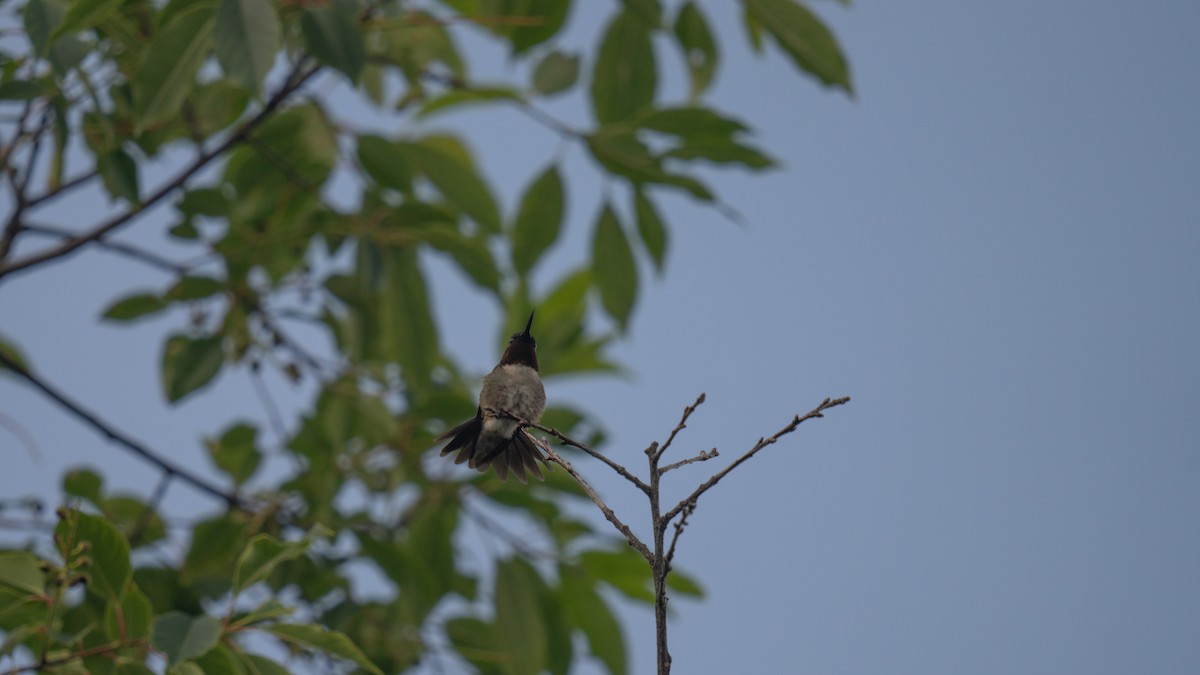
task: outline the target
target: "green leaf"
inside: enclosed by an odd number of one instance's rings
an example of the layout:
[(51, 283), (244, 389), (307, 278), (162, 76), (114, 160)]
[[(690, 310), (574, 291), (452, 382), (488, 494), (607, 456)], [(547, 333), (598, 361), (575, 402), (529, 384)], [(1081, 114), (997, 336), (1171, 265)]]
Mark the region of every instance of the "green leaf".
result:
[(461, 233), (455, 225), (447, 221), (433, 221), (404, 227), (406, 233), (437, 250), (450, 255), (461, 270), (465, 273), (477, 284), (483, 288), (499, 293), (500, 287), (500, 275), (494, 259), (485, 239), (480, 237), (468, 238)]
[(534, 90), (543, 95), (549, 96), (568, 90), (576, 83), (579, 74), (581, 58), (576, 54), (567, 54), (556, 50), (551, 52), (541, 59), (533, 71), (532, 82)]
[(570, 0), (556, 0), (552, 2), (531, 2), (527, 0), (503, 0), (504, 15), (516, 19), (525, 19), (528, 25), (516, 25), (502, 32), (508, 32), (514, 55), (519, 55), (555, 36), (564, 24), (571, 5)]
[(719, 59), (719, 54), (717, 46), (705, 16), (695, 2), (688, 0), (680, 9), (674, 25), (674, 33), (683, 52), (690, 79), (690, 98), (694, 100), (707, 91), (714, 78)]
[(121, 5), (121, 0), (73, 0), (68, 8), (65, 16), (54, 32), (54, 37), (80, 32), (97, 25)]
[(410, 192), (412, 188), (412, 174), (406, 154), (400, 150), (398, 144), (380, 136), (369, 134), (358, 136), (357, 153), (359, 162), (365, 172), (380, 185), (405, 193)]
[(174, 403), (208, 384), (220, 371), (224, 358), (221, 335), (193, 338), (175, 334), (166, 341), (164, 348), (161, 368), (164, 393), (168, 401)]
[(749, 15), (771, 34), (779, 45), (792, 59), (800, 69), (811, 74), (824, 84), (841, 88), (852, 95), (853, 89), (847, 63), (835, 37), (816, 15), (795, 0), (742, 0)]
[(46, 56), (52, 44), (52, 36), (66, 14), (67, 9), (65, 3), (55, 0), (30, 0), (25, 6), (23, 14), (25, 30), (34, 49), (34, 55), (39, 57)]
[(641, 189), (634, 192), (634, 207), (638, 232), (655, 266), (656, 271), (661, 275), (664, 268), (668, 236), (665, 226), (654, 205)]
[(216, 279), (211, 277), (194, 275), (186, 275), (181, 277), (171, 289), (164, 296), (167, 301), (187, 301), (203, 299), (219, 294), (225, 290), (227, 284), (222, 280)]
[(596, 223), (593, 242), (592, 276), (599, 291), (602, 303), (607, 313), (616, 320), (622, 330), (626, 330), (637, 294), (638, 279), (636, 266), (628, 240), (616, 214), (609, 205), (605, 204)]
[(132, 574), (129, 544), (115, 526), (104, 518), (72, 510), (61, 519), (55, 529), (55, 537), (63, 549), (71, 552), (86, 541), (86, 555), (92, 559), (89, 569), (91, 589), (112, 602), (120, 599)]
[(23, 101), (35, 99), (53, 92), (53, 88), (45, 82), (40, 80), (31, 81), (21, 80), (11, 80), (0, 84), (0, 100), (14, 100)]
[(629, 669), (622, 631), (611, 610), (607, 604), (583, 575), (564, 570), (561, 575), (561, 587), (562, 601), (572, 622), (585, 634), (592, 654), (603, 663), (611, 675), (625, 675)]
[(402, 377), (413, 392), (422, 392), (429, 386), (432, 370), (438, 356), (438, 339), (430, 307), (428, 290), (414, 247), (391, 247), (378, 251), (387, 268), (387, 282), (379, 297), (380, 303), (378, 314), (379, 332), (377, 339), (381, 341), (383, 353), (391, 360), (400, 364)]
[(103, 478), (97, 473), (89, 469), (74, 469), (64, 473), (62, 488), (65, 494), (87, 500), (97, 506), (102, 500)]
[(166, 534), (165, 525), (154, 509), (136, 497), (125, 495), (117, 495), (100, 501), (97, 505), (105, 517), (131, 540), (131, 546), (141, 547), (163, 539)]
[(712, 201), (714, 197), (710, 190), (701, 182), (689, 176), (670, 173), (663, 168), (661, 159), (651, 154), (649, 148), (632, 133), (603, 128), (600, 132), (584, 137), (595, 159), (609, 171), (626, 177), (634, 183), (653, 183), (682, 188), (695, 198), (704, 201)]
[(214, 19), (214, 3), (199, 2), (182, 10), (158, 33), (153, 36), (144, 51), (140, 66), (132, 80), (137, 128), (143, 130), (158, 122), (178, 119), (180, 109), (185, 99), (195, 86), (196, 74), (210, 50)]
[(314, 536), (323, 536), (324, 529), (313, 532), (297, 541), (284, 542), (266, 534), (256, 535), (245, 548), (238, 560), (233, 579), (233, 591), (238, 594), (247, 587), (266, 578), (278, 564), (301, 557), (310, 546)]
[(328, 630), (318, 625), (284, 624), (276, 624), (264, 629), (286, 642), (310, 649), (320, 651), (347, 660), (372, 673), (382, 675), (382, 671), (370, 661), (356, 645), (343, 633)]
[(496, 202), (487, 185), (470, 165), (444, 149), (435, 145), (430, 138), (418, 143), (401, 143), (402, 147), (412, 160), (414, 165), (432, 182), (442, 195), (483, 227), (492, 232), (499, 232), (501, 228), (499, 212)]
[(144, 639), (150, 637), (153, 620), (153, 611), (149, 600), (145, 594), (135, 586), (131, 586), (122, 598), (120, 603), (109, 603), (105, 605), (104, 616), (105, 631), (111, 639), (120, 641)]
[(41, 560), (29, 553), (14, 551), (0, 551), (0, 583), (19, 592), (40, 595), (44, 592), (45, 576), (41, 569)]
[[(0, 354), (13, 363), (19, 368), (28, 372), (29, 368), (27, 361), (19, 349), (0, 334)], [(4, 363), (0, 363), (0, 373), (8, 368)]]
[(515, 269), (523, 275), (533, 268), (545, 251), (553, 245), (560, 235), (565, 209), (565, 199), (563, 183), (556, 165), (552, 165), (535, 179), (522, 198), (513, 229), (512, 240), (512, 256)]
[(424, 119), (435, 113), (452, 109), (465, 105), (491, 103), (498, 101), (506, 101), (525, 102), (525, 98), (518, 89), (507, 86), (474, 86), (476, 87), (455, 89), (425, 102), (417, 112), (417, 119)]
[(493, 625), (472, 617), (457, 617), (446, 622), (446, 633), (452, 645), (463, 658), (480, 668), (482, 672), (504, 672), (497, 668), (497, 664), (505, 662), (507, 656), (498, 644), (497, 629)]
[(626, 7), (627, 10), (636, 14), (651, 28), (657, 28), (662, 22), (662, 8), (659, 0), (622, 0), (622, 4)]
[(605, 582), (631, 599), (650, 604), (654, 602), (651, 571), (649, 566), (643, 558), (630, 548), (615, 551), (591, 550), (583, 552), (580, 556), (580, 562), (594, 580)]
[(546, 665), (548, 641), (539, 598), (539, 588), (542, 584), (540, 576), (527, 562), (518, 558), (513, 558), (498, 563), (494, 600), (496, 633), (502, 644), (506, 646), (511, 657), (509, 672), (515, 675), (538, 675)]
[(226, 643), (221, 643), (194, 661), (179, 665), (184, 666), (195, 666), (197, 675), (247, 675), (241, 657)]
[(318, 61), (345, 74), (352, 82), (356, 82), (366, 62), (366, 51), (362, 34), (355, 17), (349, 7), (343, 3), (332, 3), (328, 6), (314, 7), (305, 11), (301, 19), (301, 29), (306, 44)]
[(237, 514), (224, 514), (198, 523), (193, 527), (191, 544), (180, 573), (186, 578), (193, 579), (207, 577), (217, 577), (229, 581), (237, 558), (243, 551), (243, 542), (249, 526), (240, 519), (236, 518)]
[(697, 106), (658, 109), (638, 120), (638, 127), (687, 139), (714, 137), (727, 139), (740, 132), (747, 131), (747, 127), (741, 122), (735, 119), (723, 116), (710, 109)]
[(167, 304), (156, 295), (148, 293), (136, 293), (116, 301), (103, 312), (102, 318), (111, 321), (127, 322), (160, 312), (167, 308)]
[(667, 587), (675, 592), (680, 594), (699, 598), (704, 596), (704, 590), (695, 579), (677, 570), (672, 570), (667, 579)]
[(216, 466), (230, 476), (236, 485), (243, 485), (254, 473), (260, 464), (262, 455), (257, 446), (257, 427), (244, 423), (238, 423), (228, 428), (219, 439), (206, 439), (205, 444)]
[(719, 164), (739, 164), (749, 169), (760, 170), (775, 167), (775, 161), (755, 148), (727, 139), (712, 137), (685, 141), (683, 145), (672, 149), (666, 153), (667, 157), (683, 160), (695, 160), (700, 159)]
[(140, 204), (137, 164), (127, 153), (120, 149), (114, 149), (99, 157), (97, 161), (97, 168), (111, 197), (123, 199), (135, 205)]
[(151, 645), (167, 657), (168, 667), (174, 666), (185, 660), (202, 656), (217, 645), (222, 633), (222, 625), (218, 619), (206, 615), (196, 617), (192, 617), (177, 611), (171, 611), (155, 619), (151, 636)]
[(650, 32), (646, 24), (638, 15), (626, 10), (617, 15), (606, 31), (595, 66), (590, 90), (595, 116), (602, 125), (631, 118), (644, 109), (652, 105), (657, 85), (657, 74)]
[(215, 15), (215, 33), (214, 37), (216, 56), (222, 68), (228, 76), (244, 85), (257, 98), (261, 98), (263, 80), (271, 68), (282, 43), (280, 20), (270, 0), (221, 0)]

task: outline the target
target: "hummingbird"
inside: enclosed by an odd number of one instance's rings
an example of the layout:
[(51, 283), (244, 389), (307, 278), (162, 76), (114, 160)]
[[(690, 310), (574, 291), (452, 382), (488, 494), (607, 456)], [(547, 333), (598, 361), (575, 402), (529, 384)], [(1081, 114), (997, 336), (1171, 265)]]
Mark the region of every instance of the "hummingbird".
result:
[(501, 480), (506, 481), (510, 470), (522, 484), (526, 483), (526, 468), (541, 481), (544, 477), (536, 462), (547, 462), (541, 450), (519, 421), (498, 415), (488, 410), (503, 410), (530, 422), (537, 422), (544, 412), (546, 399), (543, 385), (538, 375), (536, 341), (530, 332), (534, 317), (532, 311), (524, 331), (512, 335), (499, 363), (483, 380), (476, 416), (441, 434), (436, 440), (450, 440), (441, 451), (441, 457), (458, 450), (455, 464), (467, 463), (469, 467), (484, 473), (491, 465)]

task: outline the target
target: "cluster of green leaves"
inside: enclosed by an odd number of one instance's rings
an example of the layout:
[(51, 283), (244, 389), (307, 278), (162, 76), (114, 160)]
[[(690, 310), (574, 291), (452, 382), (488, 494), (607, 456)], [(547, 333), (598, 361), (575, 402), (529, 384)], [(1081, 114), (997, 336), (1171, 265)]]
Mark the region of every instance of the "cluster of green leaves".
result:
[[(75, 664), (92, 672), (144, 672), (148, 650), (163, 654), (172, 672), (282, 673), (282, 666), (245, 651), (240, 635), (251, 630), (270, 634), (303, 654), (321, 652), (371, 671), (403, 672), (443, 643), (484, 674), (566, 673), (575, 659), (576, 634), (610, 673), (626, 672), (624, 640), (601, 586), (637, 602), (651, 602), (650, 573), (641, 556), (564, 512), (563, 503), (581, 497), (578, 487), (558, 471), (536, 487), (502, 485), (493, 477), (429, 472), (422, 460), (439, 430), (474, 413), (474, 373), (464, 373), (442, 349), (424, 268), (428, 256), (443, 256), (504, 311), (499, 336), (514, 331), (536, 307), (541, 371), (547, 377), (615, 371), (604, 350), (615, 335), (587, 324), (589, 303), (606, 312), (618, 333), (628, 327), (639, 292), (639, 256), (661, 272), (668, 248), (668, 230), (656, 200), (663, 190), (676, 190), (702, 205), (718, 200), (698, 167), (770, 168), (775, 161), (752, 143), (745, 123), (704, 103), (720, 64), (718, 43), (700, 3), (625, 0), (602, 25), (594, 54), (561, 43), (572, 2), (449, 0), (418, 11), (404, 2), (232, 0), (28, 0), (23, 9), (26, 51), (0, 54), (0, 103), (20, 106), (24, 143), (36, 138), (51, 161), (27, 202), (66, 198), (94, 176), (130, 220), (157, 202), (174, 203), (169, 237), (198, 253), (159, 288), (133, 292), (103, 310), (104, 320), (129, 325), (182, 307), (189, 319), (165, 340), (161, 353), (162, 392), (169, 402), (182, 403), (226, 372), (271, 367), (312, 384), (316, 400), (277, 446), (300, 468), (283, 478), (261, 470), (266, 450), (258, 422), (240, 419), (202, 443), (240, 505), (188, 526), (174, 538), (188, 542), (183, 559), (132, 567), (129, 550), (153, 551), (172, 538), (155, 499), (105, 494), (101, 476), (83, 469), (67, 475), (63, 490), (85, 510), (66, 512), (55, 534), (57, 556), (0, 553), (0, 655), (17, 650), (43, 664)], [(514, 106), (591, 157), (599, 174), (618, 186), (595, 207), (590, 256), (542, 288), (531, 279), (566, 228), (569, 180), (552, 160), (539, 170), (507, 214), (467, 145), (456, 134), (416, 134), (406, 125), (465, 105)], [(834, 38), (810, 10), (795, 0), (743, 0), (745, 27), (755, 50), (769, 37), (805, 74), (850, 92), (849, 72)], [(510, 552), (480, 569), (461, 556), (460, 524), (481, 509), (534, 525), (541, 538), (507, 542)], [(507, 44), (527, 83), (476, 85), (458, 45), (461, 31), (477, 31)], [(304, 89), (322, 78), (396, 120), (394, 136), (362, 131), (340, 120), (325, 87)], [(597, 443), (603, 435), (578, 409), (552, 405), (542, 422)], [(353, 564), (373, 566), (391, 585), (388, 596), (364, 601), (349, 593)], [(685, 101), (662, 101), (659, 84), (666, 53), (680, 59), (690, 80)], [(557, 120), (543, 111), (556, 97), (587, 96), (591, 120)], [(159, 184), (142, 185), (146, 177), (184, 149), (196, 153)], [(324, 332), (332, 348), (318, 351), (293, 335), (296, 326)], [(332, 532), (338, 547), (295, 536), (316, 528)], [(676, 572), (673, 590), (698, 595), (699, 586)], [(204, 611), (216, 605), (231, 608), (222, 618)]]

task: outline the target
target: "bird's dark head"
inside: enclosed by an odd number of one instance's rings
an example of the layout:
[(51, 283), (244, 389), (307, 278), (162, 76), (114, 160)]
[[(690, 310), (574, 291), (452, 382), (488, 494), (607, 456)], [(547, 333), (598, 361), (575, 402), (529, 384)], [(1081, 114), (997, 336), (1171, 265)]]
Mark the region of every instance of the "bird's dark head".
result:
[(526, 326), (523, 332), (513, 334), (505, 351), (500, 361), (501, 365), (514, 364), (528, 365), (537, 371), (536, 341), (530, 332), (534, 316), (532, 311)]

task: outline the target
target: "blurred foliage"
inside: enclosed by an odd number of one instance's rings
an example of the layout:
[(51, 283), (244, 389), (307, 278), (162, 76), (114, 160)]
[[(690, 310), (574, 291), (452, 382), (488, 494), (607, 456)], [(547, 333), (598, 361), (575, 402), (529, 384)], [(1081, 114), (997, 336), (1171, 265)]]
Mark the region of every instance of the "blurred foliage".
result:
[[(36, 538), (27, 550), (0, 551), (0, 656), (49, 673), (148, 673), (153, 651), (172, 673), (283, 673), (304, 659), (330, 659), (365, 672), (400, 672), (448, 651), (483, 674), (563, 673), (589, 655), (614, 675), (628, 671), (624, 637), (606, 595), (651, 602), (650, 571), (637, 553), (562, 508), (581, 492), (561, 471), (530, 487), (501, 484), (494, 477), (426, 471), (422, 458), (438, 432), (474, 411), (474, 374), (461, 372), (438, 338), (424, 256), (442, 255), (504, 310), (503, 336), (536, 306), (543, 375), (550, 377), (615, 371), (605, 349), (614, 336), (586, 322), (589, 304), (610, 316), (617, 332), (628, 328), (639, 293), (639, 257), (661, 272), (670, 238), (655, 197), (674, 189), (703, 205), (719, 205), (715, 191), (694, 173), (703, 164), (764, 170), (775, 160), (749, 141), (745, 123), (704, 103), (719, 67), (720, 51), (702, 3), (631, 0), (613, 4), (589, 54), (562, 44), (573, 3), (496, 0), (286, 2), (277, 0), (32, 0), (3, 4), (13, 35), (0, 50), (0, 106), (7, 118), (3, 169), (25, 193), (8, 227), (9, 240), (34, 233), (21, 212), (95, 182), (131, 220), (154, 204), (172, 204), (171, 239), (197, 252), (161, 289), (138, 289), (101, 310), (104, 321), (128, 324), (181, 306), (189, 319), (166, 339), (160, 354), (163, 395), (176, 405), (202, 393), (220, 374), (272, 368), (315, 389), (315, 400), (278, 449), (295, 462), (286, 476), (265, 476), (260, 422), (242, 419), (204, 439), (203, 446), (239, 505), (172, 530), (157, 511), (161, 498), (108, 493), (102, 476), (84, 468), (67, 473), (52, 543)], [(466, 105), (516, 108), (592, 157), (601, 176), (628, 189), (628, 205), (607, 192), (591, 226), (592, 253), (538, 295), (528, 279), (565, 230), (570, 184), (556, 157), (531, 177), (510, 218), (461, 137), (415, 133), (410, 123)], [(769, 38), (800, 72), (850, 94), (850, 74), (835, 39), (811, 10), (795, 0), (742, 0), (746, 32), (755, 51)], [(475, 84), (460, 43), (468, 32), (507, 45), (512, 63), (529, 81)], [(501, 535), (509, 549), (487, 561), (465, 557), (457, 532), (466, 519), (502, 534), (485, 512), (517, 519), (539, 535)], [(335, 97), (352, 95), (395, 121), (388, 135), (358, 130), (338, 118)], [(551, 406), (544, 421), (580, 438), (601, 443), (604, 433), (579, 410)], [(593, 120), (556, 120), (540, 104), (568, 95), (587, 96)], [(662, 101), (663, 59), (677, 59), (689, 79), (684, 101)], [(367, 600), (350, 591), (361, 566), (372, 567), (389, 587)], [(289, 331), (298, 324), (326, 333), (333, 353), (314, 353)], [(696, 582), (675, 572), (672, 591), (699, 596)], [(29, 368), (16, 345), (0, 338), (0, 353)], [(355, 177), (337, 201), (329, 199), (337, 175)], [(265, 638), (279, 646), (270, 658), (247, 649)], [(0, 278), (21, 260), (0, 249)], [(31, 181), (33, 159), (45, 162)]]

